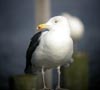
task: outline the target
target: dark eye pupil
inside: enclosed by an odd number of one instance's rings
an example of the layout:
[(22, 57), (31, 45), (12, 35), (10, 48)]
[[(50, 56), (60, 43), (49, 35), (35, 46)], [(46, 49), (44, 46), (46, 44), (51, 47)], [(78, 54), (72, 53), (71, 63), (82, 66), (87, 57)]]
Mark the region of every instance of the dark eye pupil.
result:
[(59, 21), (55, 20), (55, 24), (56, 23)]

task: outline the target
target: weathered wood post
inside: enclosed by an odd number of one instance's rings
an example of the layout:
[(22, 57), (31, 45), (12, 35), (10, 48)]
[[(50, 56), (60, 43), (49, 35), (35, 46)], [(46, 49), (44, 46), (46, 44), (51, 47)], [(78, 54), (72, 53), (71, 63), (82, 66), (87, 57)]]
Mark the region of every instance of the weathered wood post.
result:
[(37, 84), (37, 76), (35, 75), (25, 74), (27, 75), (23, 74), (21, 75), (15, 75), (11, 77), (10, 76), (9, 82), (9, 86), (10, 90), (37, 90), (38, 85)]
[(63, 67), (62, 70), (62, 81), (61, 79), (62, 83), (62, 87), (64, 88), (68, 88), (70, 90), (88, 90), (88, 79), (89, 77), (88, 68), (89, 70), (88, 65), (88, 59), (89, 61), (88, 56), (86, 53), (75, 53), (73, 57), (74, 57), (74, 61), (70, 67), (66, 68)]
[(35, 24), (37, 25), (41, 23), (45, 22), (50, 18), (51, 14), (51, 9), (50, 11), (51, 7), (50, 9), (51, 4), (50, 6), (50, 0), (35, 0)]

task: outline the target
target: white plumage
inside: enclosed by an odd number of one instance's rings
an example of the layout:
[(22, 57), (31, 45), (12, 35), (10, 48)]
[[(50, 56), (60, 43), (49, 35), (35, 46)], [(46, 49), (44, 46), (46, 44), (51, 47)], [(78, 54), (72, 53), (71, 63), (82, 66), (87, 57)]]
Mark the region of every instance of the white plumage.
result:
[[(35, 59), (36, 66), (40, 67), (44, 66), (44, 68), (52, 68), (56, 67), (60, 65), (62, 65), (66, 63), (71, 59), (73, 51), (73, 43), (71, 38), (70, 37), (70, 32), (69, 27), (65, 24), (68, 23), (66, 19), (64, 17), (58, 16), (56, 17), (55, 17), (51, 19), (46, 23), (44, 24), (48, 27), (46, 29), (50, 30), (46, 32), (41, 35), (40, 40), (39, 46), (37, 48), (33, 54), (33, 59), (32, 57), (33, 62), (33, 64)], [(54, 22), (57, 21), (57, 23)]]
[[(69, 24), (66, 18), (62, 16), (56, 16), (50, 19), (49, 21), (44, 24), (41, 24), (38, 26), (38, 28), (40, 31), (41, 32), (41, 35), (39, 34), (39, 35), (35, 35), (35, 37), (33, 37), (33, 42), (31, 42), (29, 50), (28, 50), (27, 56), (29, 59), (30, 57), (28, 57), (28, 56), (31, 56), (30, 53), (31, 51), (32, 57), (31, 57), (31, 63), (32, 63), (32, 65), (35, 65), (36, 67), (41, 69), (42, 68), (42, 75), (43, 75), (44, 88), (46, 88), (46, 85), (45, 85), (45, 80), (44, 80), (44, 71), (45, 69), (56, 68), (57, 67), (58, 68), (58, 74), (59, 74), (59, 76), (60, 76), (60, 66), (61, 66), (67, 63), (69, 63), (69, 61), (71, 60), (72, 57), (72, 54), (73, 54), (73, 42), (70, 35), (70, 28), (69, 28)], [(58, 77), (58, 85), (57, 88), (60, 88), (60, 77)], [(33, 53), (32, 50), (30, 49), (35, 48), (35, 49), (33, 49), (34, 51)], [(39, 43), (38, 44), (36, 44), (37, 41), (39, 41)], [(26, 68), (27, 71), (28, 64)], [(35, 47), (35, 44), (38, 45)], [(44, 29), (48, 29), (45, 31)], [(38, 36), (38, 39), (36, 39), (37, 37)], [(28, 62), (28, 59), (27, 59), (27, 62)], [(34, 46), (33, 48), (32, 46)], [(35, 40), (36, 39), (36, 41)], [(35, 39), (34, 38), (35, 38)], [(29, 53), (29, 54), (28, 53)]]

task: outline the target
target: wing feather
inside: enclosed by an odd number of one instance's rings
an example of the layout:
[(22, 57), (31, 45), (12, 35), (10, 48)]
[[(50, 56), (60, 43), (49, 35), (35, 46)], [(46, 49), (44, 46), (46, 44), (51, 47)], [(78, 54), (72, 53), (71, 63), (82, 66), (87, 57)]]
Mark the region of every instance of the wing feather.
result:
[(31, 61), (32, 55), (39, 44), (40, 40), (39, 39), (42, 33), (43, 32), (39, 32), (35, 34), (32, 38), (28, 48), (26, 52), (26, 66), (24, 72), (27, 73), (32, 73), (33, 69), (32, 71), (32, 65)]

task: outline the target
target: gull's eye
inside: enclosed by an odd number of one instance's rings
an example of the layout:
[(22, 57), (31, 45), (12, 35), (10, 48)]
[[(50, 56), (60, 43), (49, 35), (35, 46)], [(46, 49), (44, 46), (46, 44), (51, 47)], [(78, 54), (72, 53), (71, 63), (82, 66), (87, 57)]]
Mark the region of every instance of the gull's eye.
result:
[(58, 23), (58, 20), (55, 20), (54, 23)]

